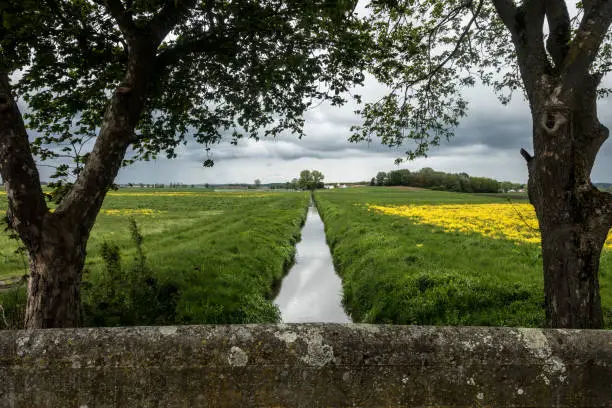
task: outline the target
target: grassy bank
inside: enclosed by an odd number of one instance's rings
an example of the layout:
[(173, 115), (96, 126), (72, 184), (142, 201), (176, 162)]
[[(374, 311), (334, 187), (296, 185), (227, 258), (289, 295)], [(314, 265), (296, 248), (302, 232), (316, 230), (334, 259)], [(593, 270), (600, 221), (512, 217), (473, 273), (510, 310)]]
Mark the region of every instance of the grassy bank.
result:
[[(336, 268), (343, 280), (345, 306), (355, 321), (374, 323), (530, 326), (542, 326), (544, 322), (542, 265), (539, 246), (533, 243), (488, 236), (483, 232), (461, 232), (458, 227), (437, 225), (435, 219), (425, 223), (416, 218), (381, 212), (374, 207), (393, 209), (408, 205), (454, 205), (447, 208), (478, 204), (508, 204), (507, 200), (489, 196), (429, 191), (412, 191), (389, 188), (364, 188), (316, 192), (316, 202), (326, 226), (326, 236), (331, 248)], [(601, 291), (607, 327), (612, 326), (612, 251), (604, 250), (601, 269)], [(523, 201), (516, 200), (513, 206), (525, 205)], [(496, 231), (485, 230), (492, 236)], [(517, 217), (517, 224), (524, 221)]]
[[(227, 192), (220, 193), (203, 191), (130, 189), (110, 193), (98, 218), (88, 245), (88, 256), (86, 262), (86, 287), (96, 288), (102, 284), (109, 269), (102, 257), (105, 242), (119, 247), (123, 269), (134, 269), (133, 265), (138, 263), (139, 256), (129, 231), (129, 218), (135, 220), (144, 239), (142, 248), (146, 256), (146, 265), (160, 285), (178, 288), (175, 319), (176, 323), (223, 323), (272, 322), (278, 320), (278, 311), (272, 303), (274, 289), (293, 259), (295, 242), (299, 239), (300, 228), (305, 218), (309, 198), (307, 193)], [(2, 234), (0, 238), (0, 280), (24, 274), (23, 260), (14, 252), (17, 243)], [(4, 211), (6, 204), (5, 197), (0, 195), (0, 211)], [(86, 289), (83, 299), (87, 302), (95, 302), (94, 296), (88, 296)]]

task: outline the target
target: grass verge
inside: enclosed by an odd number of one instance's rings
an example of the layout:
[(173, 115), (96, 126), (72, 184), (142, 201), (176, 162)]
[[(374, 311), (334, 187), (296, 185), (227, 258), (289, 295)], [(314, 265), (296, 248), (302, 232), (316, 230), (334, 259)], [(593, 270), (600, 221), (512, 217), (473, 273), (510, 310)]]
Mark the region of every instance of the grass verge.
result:
[[(139, 255), (130, 235), (129, 218), (135, 220), (143, 237), (142, 249), (146, 255), (146, 266), (152, 273), (160, 287), (177, 287), (179, 292), (172, 324), (275, 322), (279, 320), (279, 312), (272, 302), (275, 288), (292, 263), (295, 249), (305, 217), (309, 198), (307, 193), (265, 193), (261, 192), (221, 193), (182, 189), (174, 191), (167, 189), (157, 191), (132, 189), (109, 193), (89, 240), (85, 279), (94, 289), (101, 284), (107, 269), (102, 256), (105, 243), (119, 248), (122, 260), (138, 259)], [(2, 235), (0, 239), (0, 276), (5, 278), (24, 275), (22, 258), (14, 252), (18, 244)], [(83, 302), (94, 302), (96, 296), (90, 296), (84, 289)], [(0, 212), (6, 208), (5, 197), (0, 196)]]
[[(368, 211), (368, 204), (384, 205), (504, 203), (505, 199), (488, 196), (430, 191), (407, 191), (383, 188), (364, 188), (316, 192), (315, 196), (318, 208), (325, 223), (327, 240), (331, 248), (335, 266), (343, 281), (344, 303), (354, 321), (372, 323), (509, 326), (540, 327), (544, 325), (542, 262), (539, 245), (483, 237), (476, 233), (445, 232), (444, 228), (418, 223), (409, 218)], [(612, 251), (604, 250), (600, 274), (602, 301), (607, 327), (612, 327)]]

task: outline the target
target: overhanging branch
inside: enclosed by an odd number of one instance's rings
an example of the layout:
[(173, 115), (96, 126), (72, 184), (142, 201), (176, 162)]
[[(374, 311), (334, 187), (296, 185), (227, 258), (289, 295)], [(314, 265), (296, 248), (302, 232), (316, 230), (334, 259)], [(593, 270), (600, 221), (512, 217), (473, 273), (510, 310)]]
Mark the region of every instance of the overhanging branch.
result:
[[(428, 72), (412, 80), (402, 82), (395, 87), (394, 91), (401, 87), (408, 88), (424, 81), (429, 80), (435, 76), (439, 71), (443, 69), (450, 60), (456, 56), (468, 35), (476, 20), (479, 16), (483, 6), (484, 0), (480, 0), (470, 19), (457, 40), (452, 51), (439, 63)], [(431, 43), (431, 35), (440, 28), (441, 22), (439, 26), (434, 27), (428, 41)], [(458, 12), (459, 9), (453, 11), (453, 13)], [(430, 47), (429, 46), (431, 52), (431, 45)]]

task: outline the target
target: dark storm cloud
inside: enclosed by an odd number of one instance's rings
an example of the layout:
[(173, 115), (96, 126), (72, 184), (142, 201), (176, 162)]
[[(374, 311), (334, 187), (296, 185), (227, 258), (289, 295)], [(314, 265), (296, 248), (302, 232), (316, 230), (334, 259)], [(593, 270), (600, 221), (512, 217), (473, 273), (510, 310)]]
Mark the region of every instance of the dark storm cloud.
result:
[[(258, 142), (251, 140), (240, 140), (237, 147), (226, 143), (212, 147), (212, 156), (215, 160), (262, 159), (295, 160), (300, 158), (329, 159), (335, 158), (384, 156), (393, 159), (403, 156), (410, 145), (391, 148), (382, 145), (376, 138), (370, 143), (349, 143), (350, 126), (359, 124), (361, 119), (354, 113), (355, 105), (340, 108), (322, 106), (306, 113), (306, 136), (301, 139), (290, 135), (284, 135), (274, 139), (263, 139)], [(530, 147), (530, 119), (527, 109), (518, 101), (506, 107), (500, 105), (492, 94), (480, 97), (470, 113), (456, 130), (456, 134), (449, 142), (443, 141), (439, 147), (431, 149), (430, 156), (445, 156), (455, 154), (457, 148), (472, 146), (484, 146), (493, 150), (504, 149), (517, 151), (522, 147)], [(191, 151), (187, 151), (184, 157), (193, 160), (204, 161), (204, 154), (193, 145)]]

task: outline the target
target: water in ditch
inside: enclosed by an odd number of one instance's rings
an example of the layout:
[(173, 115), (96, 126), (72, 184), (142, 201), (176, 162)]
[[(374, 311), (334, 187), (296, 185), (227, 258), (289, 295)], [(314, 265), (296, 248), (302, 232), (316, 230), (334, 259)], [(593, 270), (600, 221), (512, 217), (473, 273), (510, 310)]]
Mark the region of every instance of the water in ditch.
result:
[(301, 233), (301, 241), (297, 244), (295, 262), (287, 275), (282, 282), (280, 291), (274, 302), (279, 306), (283, 323), (314, 322), (339, 323), (347, 323), (351, 321), (342, 306), (342, 287), (341, 280), (335, 272), (329, 247), (326, 242), (323, 223), (315, 206), (311, 203), (308, 212), (307, 218)]

